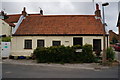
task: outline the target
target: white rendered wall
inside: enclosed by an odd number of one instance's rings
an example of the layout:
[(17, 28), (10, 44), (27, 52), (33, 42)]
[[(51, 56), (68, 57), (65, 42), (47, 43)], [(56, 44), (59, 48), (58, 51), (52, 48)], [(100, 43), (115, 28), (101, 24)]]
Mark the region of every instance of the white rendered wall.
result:
[[(52, 41), (61, 41), (61, 45), (70, 46), (74, 45), (73, 44), (73, 37), (82, 37), (83, 39), (83, 45), (88, 44), (94, 45), (93, 44), (93, 39), (101, 39), (101, 49), (103, 49), (103, 44), (102, 46), (103, 41), (103, 37), (101, 36), (16, 36), (12, 38), (11, 55), (12, 54), (14, 56), (30, 56), (34, 49), (36, 49), (37, 45), (37, 40), (40, 39), (44, 40), (45, 42), (45, 47), (53, 46), (52, 45)], [(24, 40), (26, 40), (27, 39), (32, 39), (32, 49), (24, 49)], [(106, 41), (107, 43), (107, 39), (106, 37)], [(106, 46), (107, 48), (107, 45)]]

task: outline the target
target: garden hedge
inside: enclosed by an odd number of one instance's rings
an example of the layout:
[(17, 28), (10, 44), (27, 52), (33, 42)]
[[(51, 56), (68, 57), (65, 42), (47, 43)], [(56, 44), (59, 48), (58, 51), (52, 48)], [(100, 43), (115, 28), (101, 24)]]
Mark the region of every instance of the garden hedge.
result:
[[(39, 48), (39, 47), (34, 50), (34, 54), (38, 63), (91, 63), (95, 61), (95, 56), (93, 54), (92, 49), (92, 45), (87, 44), (83, 46), (78, 45), (70, 47), (71, 46), (66, 46), (66, 47), (62, 45), (63, 46), (58, 46), (44, 47)], [(82, 52), (76, 52), (76, 49), (82, 49)]]

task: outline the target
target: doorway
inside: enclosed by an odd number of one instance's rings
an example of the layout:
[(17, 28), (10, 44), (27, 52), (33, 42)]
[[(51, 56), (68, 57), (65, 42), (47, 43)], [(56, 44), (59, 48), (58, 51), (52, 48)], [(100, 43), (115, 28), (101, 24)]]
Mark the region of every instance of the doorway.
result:
[(101, 39), (93, 39), (93, 51), (101, 51)]

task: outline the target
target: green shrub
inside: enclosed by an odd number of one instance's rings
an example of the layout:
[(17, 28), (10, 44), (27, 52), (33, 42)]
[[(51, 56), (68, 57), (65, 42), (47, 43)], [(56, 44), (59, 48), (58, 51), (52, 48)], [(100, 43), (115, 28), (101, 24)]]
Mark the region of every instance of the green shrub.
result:
[(85, 62), (90, 63), (95, 61), (95, 56), (93, 54), (92, 47), (93, 46), (89, 44), (85, 44), (82, 49), (84, 50), (82, 51), (84, 59), (83, 58), (84, 61), (82, 62)]
[(82, 46), (80, 45), (75, 45), (73, 46), (72, 47), (72, 48), (77, 49), (82, 49)]
[(66, 47), (62, 45), (63, 46), (53, 46), (45, 48), (41, 47), (42, 48), (37, 48), (34, 50), (34, 54), (36, 57), (37, 62), (42, 63), (78, 63), (89, 62), (93, 62), (94, 57), (92, 53), (92, 47), (91, 45), (87, 45), (83, 46), (83, 50), (84, 48), (83, 52), (76, 52), (75, 53), (76, 49), (82, 48), (80, 45), (72, 46), (73, 47), (67, 46)]
[(107, 48), (106, 52), (106, 56), (107, 60), (109, 60), (110, 61), (115, 59), (115, 53), (112, 48), (113, 47), (108, 47), (110, 48)]
[(110, 44), (114, 44), (111, 40), (110, 43)]
[(101, 55), (101, 51), (100, 50), (96, 50), (95, 53), (97, 58), (98, 56), (98, 59)]
[(2, 37), (2, 42), (11, 42), (11, 37)]

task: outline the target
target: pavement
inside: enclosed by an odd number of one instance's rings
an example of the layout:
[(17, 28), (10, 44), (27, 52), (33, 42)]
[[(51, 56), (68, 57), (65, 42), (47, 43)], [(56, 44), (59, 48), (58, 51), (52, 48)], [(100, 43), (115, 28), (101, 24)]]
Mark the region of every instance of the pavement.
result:
[(116, 51), (115, 52), (115, 59), (120, 62), (120, 52)]
[(103, 66), (98, 63), (86, 63), (72, 64), (67, 64), (69, 63), (65, 64), (61, 64), (49, 63), (51, 64), (47, 63), (37, 63), (36, 60), (24, 60), (26, 59), (20, 60), (7, 59), (3, 59), (2, 62), (2, 63), (7, 64), (11, 64), (24, 65), (30, 65), (39, 66), (43, 66), (56, 67), (70, 68), (83, 69), (97, 70), (106, 69), (112, 67), (110, 66)]

